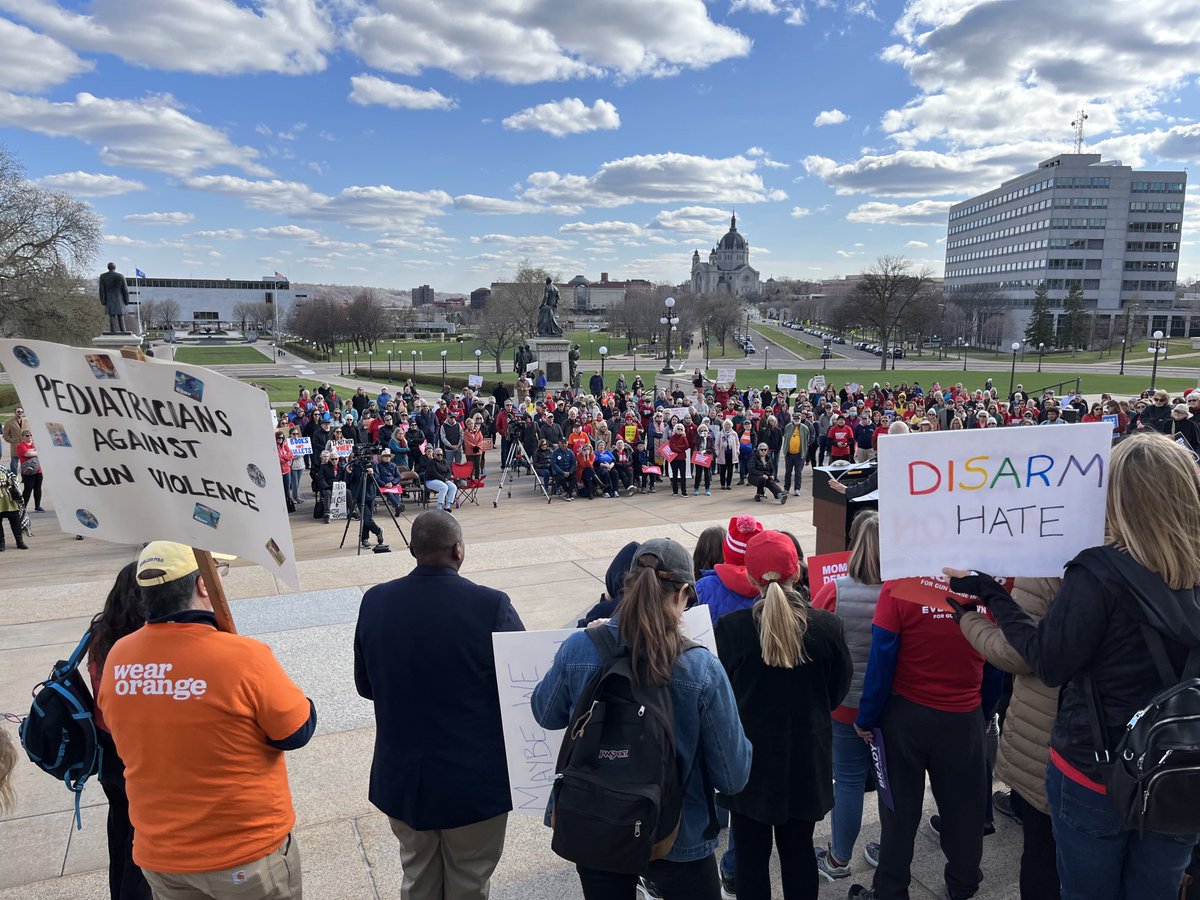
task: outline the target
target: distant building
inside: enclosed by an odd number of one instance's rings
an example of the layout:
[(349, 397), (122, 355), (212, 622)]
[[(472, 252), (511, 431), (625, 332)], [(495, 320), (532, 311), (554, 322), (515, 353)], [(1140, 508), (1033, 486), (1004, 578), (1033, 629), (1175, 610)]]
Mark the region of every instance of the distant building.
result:
[(127, 275), (131, 299), (142, 304), (174, 301), (179, 307), (176, 324), (186, 329), (212, 327), (239, 322), (240, 316), (235, 314), (235, 308), (241, 304), (267, 304), (276, 310), (280, 323), (284, 321), (295, 304), (303, 303), (307, 298), (307, 294), (297, 294), (291, 289), (289, 280), (270, 276), (248, 281), (225, 279), (166, 278), (135, 278)]
[(473, 309), (481, 309), (486, 307), (487, 301), (491, 294), (490, 288), (482, 287), (471, 292), (469, 306)]
[[(607, 272), (602, 272), (599, 281), (591, 281), (583, 275), (577, 275), (566, 283), (556, 283), (560, 297), (560, 315), (569, 312), (575, 313), (604, 312), (621, 304), (630, 290), (652, 291), (654, 286), (650, 281), (643, 279), (632, 279), (621, 281), (611, 281)], [(491, 294), (518, 287), (514, 282), (495, 282), (491, 284)], [(472, 306), (474, 306), (474, 297), (476, 292), (472, 292)]]
[(731, 218), (730, 229), (710, 252), (707, 263), (702, 261), (698, 250), (694, 251), (691, 267), (691, 290), (696, 296), (725, 292), (738, 297), (757, 296), (761, 291), (760, 273), (749, 265), (749, 244), (738, 231), (735, 213)]
[(411, 289), (412, 305), (414, 307), (433, 305), (436, 299), (435, 292), (429, 285), (423, 285), (419, 287)]
[(1022, 337), (1028, 321), (1036, 287), (1047, 284), (1057, 332), (1064, 315), (1063, 302), (1072, 285), (1081, 288), (1092, 323), (1092, 344), (1108, 344), (1129, 332), (1138, 338), (1159, 330), (1172, 337), (1200, 336), (1200, 312), (1183, 307), (1175, 299), (1187, 176), (1185, 171), (1137, 171), (1116, 161), (1104, 162), (1099, 154), (1061, 154), (994, 189), (950, 207), (945, 262), (945, 295), (951, 301), (957, 294), (984, 291), (998, 295), (1009, 311), (1002, 340)]

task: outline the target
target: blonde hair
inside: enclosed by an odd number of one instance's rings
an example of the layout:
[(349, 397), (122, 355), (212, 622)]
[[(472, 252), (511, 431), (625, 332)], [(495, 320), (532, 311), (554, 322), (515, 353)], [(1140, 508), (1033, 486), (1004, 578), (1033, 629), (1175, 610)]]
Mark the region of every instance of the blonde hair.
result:
[(793, 588), (784, 588), (778, 580), (769, 580), (762, 599), (755, 604), (753, 615), (758, 625), (763, 662), (769, 666), (790, 669), (810, 661), (804, 650), (804, 642), (808, 627), (808, 614), (809, 606), (804, 596)]
[(1200, 472), (1191, 452), (1163, 435), (1155, 433), (1140, 433), (1125, 439), (1113, 449), (1110, 465), (1106, 515), (1108, 543), (1126, 553), (1146, 568), (1159, 574), (1171, 590), (1185, 590), (1200, 584)]
[(850, 534), (851, 547), (847, 570), (849, 576), (862, 584), (881, 584), (879, 541), (879, 513), (872, 510), (860, 513), (854, 518)]
[(6, 814), (15, 810), (16, 796), (12, 784), (12, 774), (18, 761), (18, 754), (16, 745), (7, 727), (0, 725), (0, 814)]

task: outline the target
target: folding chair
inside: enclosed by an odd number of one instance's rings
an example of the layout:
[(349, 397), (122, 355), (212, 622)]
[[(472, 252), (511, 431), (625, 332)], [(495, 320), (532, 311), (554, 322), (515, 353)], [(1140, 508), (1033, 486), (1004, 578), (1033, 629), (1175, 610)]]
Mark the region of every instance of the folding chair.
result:
[(476, 478), (473, 474), (474, 467), (472, 462), (451, 463), (452, 476), (456, 481), (464, 483), (458, 492), (456, 500), (456, 507), (461, 506), (464, 501), (478, 506), (477, 495), (478, 490), (486, 486), (484, 478)]

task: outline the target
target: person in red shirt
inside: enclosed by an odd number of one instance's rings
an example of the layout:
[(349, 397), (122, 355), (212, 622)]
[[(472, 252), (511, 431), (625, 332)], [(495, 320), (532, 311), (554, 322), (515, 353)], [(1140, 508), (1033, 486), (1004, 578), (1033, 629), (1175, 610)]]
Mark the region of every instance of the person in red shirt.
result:
[(855, 443), (854, 432), (847, 424), (844, 416), (840, 415), (835, 418), (835, 424), (830, 429), (827, 435), (830, 451), (830, 456), (832, 461), (844, 460), (848, 462), (852, 460)]
[(983, 878), (980, 868), (989, 788), (986, 769), (985, 728), (981, 696), (985, 659), (964, 639), (955, 614), (934, 605), (900, 599), (893, 592), (896, 582), (884, 582), (872, 622), (872, 642), (855, 729), (868, 743), (882, 739), (892, 804), (880, 803), (881, 839), (873, 890), (853, 884), (847, 897), (892, 900), (907, 898), (915, 837), (922, 815), (927, 772), (939, 810), (941, 847), (947, 858), (945, 873), (947, 896), (955, 900), (974, 896)]
[(670, 448), (677, 454), (670, 462), (672, 490), (673, 495), (677, 494), (687, 497), (686, 470), (687, 453), (691, 445), (684, 424), (677, 423), (668, 441)]

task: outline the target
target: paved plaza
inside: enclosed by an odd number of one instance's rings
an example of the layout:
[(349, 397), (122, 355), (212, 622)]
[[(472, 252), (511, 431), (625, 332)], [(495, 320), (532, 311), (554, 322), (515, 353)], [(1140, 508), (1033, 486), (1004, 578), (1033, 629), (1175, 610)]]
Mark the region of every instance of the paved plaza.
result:
[[(399, 898), (401, 875), (397, 845), (386, 820), (366, 799), (374, 733), (372, 707), (355, 694), (352, 675), (352, 634), (362, 591), (408, 572), (414, 563), (393, 531), (387, 536), (397, 553), (355, 556), (353, 528), (345, 549), (338, 550), (343, 525), (312, 521), (310, 500), (293, 517), (302, 592), (297, 593), (254, 566), (235, 565), (225, 580), (238, 630), (267, 642), (288, 671), (316, 703), (320, 723), (310, 745), (288, 754), (288, 768), (297, 815), (306, 895), (314, 900)], [(726, 524), (733, 513), (753, 512), (770, 528), (791, 530), (812, 553), (811, 498), (792, 498), (786, 506), (752, 502), (753, 488), (682, 499), (660, 489), (656, 494), (548, 505), (526, 475), (494, 510), (495, 487), (480, 493), (480, 505), (459, 510), (468, 550), (463, 575), (508, 592), (528, 629), (559, 628), (571, 624), (600, 597), (609, 560), (626, 541), (669, 536), (691, 548), (704, 527)], [(60, 532), (51, 514), (36, 516), (31, 551), (0, 556), (0, 712), (27, 712), (30, 687), (73, 647), (103, 600), (118, 568), (134, 557), (134, 548), (75, 539)], [(74, 829), (71, 794), (24, 761), (17, 772), (18, 807), (0, 823), (0, 900), (84, 900), (107, 897), (104, 794), (95, 783), (83, 795), (81, 832)], [(573, 868), (550, 851), (550, 836), (537, 817), (511, 816), (506, 848), (494, 880), (493, 898), (580, 897)], [(1019, 827), (1000, 817), (997, 834), (985, 840), (984, 883), (979, 898), (1017, 898), (1016, 873), (1021, 841)], [(922, 900), (940, 895), (943, 860), (935, 835), (924, 825), (918, 839), (912, 896)], [(878, 818), (869, 797), (862, 842), (878, 838)], [(844, 897), (848, 883), (822, 886), (822, 897)], [(860, 854), (853, 864), (855, 874), (869, 883), (870, 871)], [(828, 839), (828, 820), (817, 827), (817, 841)]]

